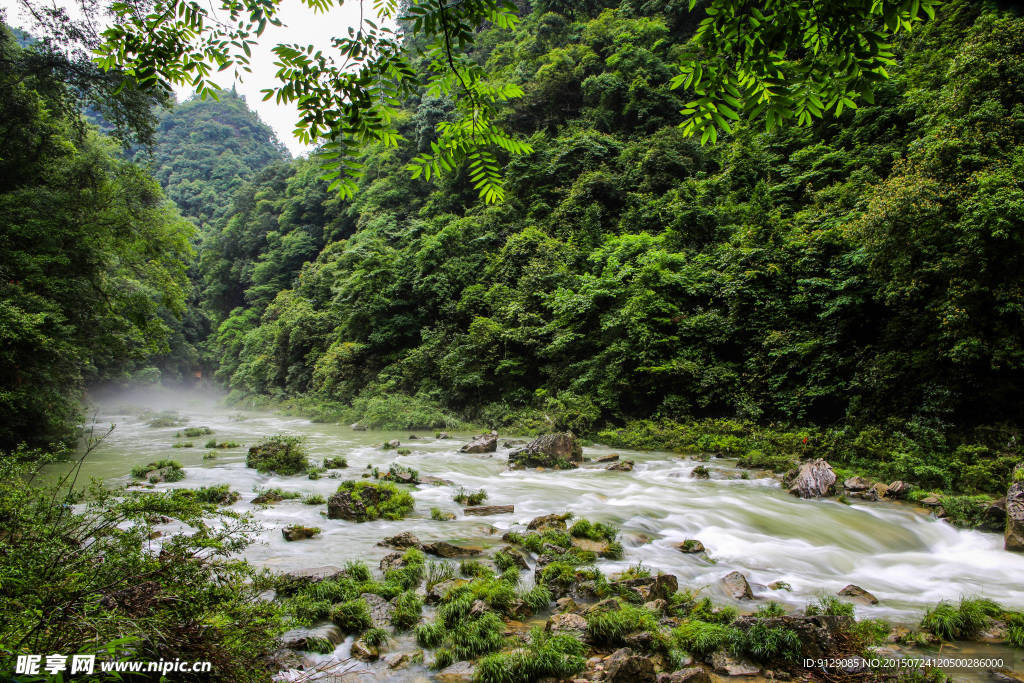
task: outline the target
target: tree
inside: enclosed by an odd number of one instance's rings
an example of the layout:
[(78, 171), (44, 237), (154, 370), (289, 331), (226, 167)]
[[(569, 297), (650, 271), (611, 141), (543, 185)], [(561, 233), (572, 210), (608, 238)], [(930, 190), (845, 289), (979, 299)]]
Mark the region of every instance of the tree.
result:
[[(480, 196), (490, 203), (505, 198), (498, 155), (530, 153), (532, 148), (508, 135), (494, 122), (500, 102), (523, 95), (519, 86), (491, 78), (465, 51), (473, 45), (475, 33), (487, 24), (510, 29), (517, 23), (517, 7), (509, 0), (418, 0), (399, 17), (399, 0), (376, 0), (377, 22), (365, 19), (345, 37), (334, 38), (335, 57), (304, 45), (276, 45), (281, 86), (264, 92), (279, 102), (297, 103), (302, 116), (296, 131), (304, 143), (323, 141), (327, 176), (342, 193), (350, 197), (363, 170), (355, 152), (370, 142), (396, 146), (401, 139), (393, 120), (401, 100), (424, 88), (430, 96), (452, 96), (459, 116), (437, 124), (439, 139), (408, 165), (414, 177), (435, 175), (469, 162), (469, 173)], [(697, 97), (685, 107), (684, 130), (705, 142), (717, 140), (718, 128), (731, 131), (731, 121), (764, 115), (769, 129), (791, 119), (804, 126), (831, 109), (839, 114), (859, 97), (872, 101), (874, 84), (888, 77), (884, 67), (892, 64), (887, 36), (909, 29), (925, 13), (932, 17), (939, 0), (764, 0), (712, 0), (692, 42), (696, 50), (683, 55), (674, 85), (692, 90)], [(211, 79), (214, 68), (241, 76), (247, 72), (251, 47), (269, 26), (281, 26), (277, 11), (280, 0), (226, 0), (220, 5), (227, 22), (193, 0), (160, 0), (146, 13), (132, 3), (115, 3), (118, 23), (105, 31), (98, 61), (105, 69), (122, 68), (142, 87), (169, 90), (172, 84), (189, 84), (205, 97), (219, 88)], [(310, 8), (325, 12), (345, 0), (303, 0)], [(426, 57), (426, 67), (418, 74), (413, 61), (415, 53)]]

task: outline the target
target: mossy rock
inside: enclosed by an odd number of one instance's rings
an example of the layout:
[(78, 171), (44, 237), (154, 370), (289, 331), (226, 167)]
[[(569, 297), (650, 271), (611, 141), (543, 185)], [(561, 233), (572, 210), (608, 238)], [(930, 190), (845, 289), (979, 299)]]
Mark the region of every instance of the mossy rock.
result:
[(364, 522), (383, 518), (394, 520), (403, 519), (414, 507), (414, 500), (411, 494), (398, 488), (395, 484), (388, 482), (347, 481), (342, 483), (338, 490), (328, 501), (328, 518)]
[(264, 439), (250, 448), (247, 455), (246, 465), (256, 469), (261, 473), (275, 472), (280, 475), (287, 475), (305, 473), (309, 466), (308, 457), (304, 444), (305, 438), (279, 434)]

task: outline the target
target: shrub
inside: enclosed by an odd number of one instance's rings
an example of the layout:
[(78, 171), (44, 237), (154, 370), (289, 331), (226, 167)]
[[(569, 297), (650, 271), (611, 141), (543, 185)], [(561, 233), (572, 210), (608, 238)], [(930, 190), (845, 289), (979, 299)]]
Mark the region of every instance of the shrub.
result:
[(194, 443), (190, 441), (185, 442), (179, 442), (172, 444), (171, 448), (190, 448), (194, 447)]
[[(0, 574), (5, 580), (0, 596), (0, 642), (6, 652), (98, 654), (102, 662), (108, 655), (124, 660), (209, 660), (219, 680), (249, 683), (266, 680), (276, 671), (268, 663), (279, 635), (286, 628), (280, 606), (259, 597), (274, 585), (272, 576), (234, 558), (256, 537), (259, 527), (240, 514), (204, 502), (186, 489), (157, 493), (108, 488), (95, 481), (84, 487), (75, 486), (82, 460), (54, 479), (38, 471), (55, 456), (24, 450), (0, 455), (0, 533), (5, 551), (0, 553)], [(148, 542), (152, 527), (148, 519), (165, 516), (180, 520), (186, 527), (161, 541), (163, 553), (153, 552)]]
[(348, 467), (347, 459), (343, 457), (339, 457), (335, 458), (325, 458), (322, 467), (325, 469), (342, 469)]
[(242, 496), (238, 492), (231, 490), (229, 484), (223, 484), (198, 488), (176, 489), (171, 492), (171, 495), (180, 499), (188, 499), (201, 503), (221, 505), (225, 506), (230, 505), (239, 500)]
[(302, 437), (279, 434), (261, 440), (249, 449), (246, 461), (246, 466), (255, 468), (261, 473), (275, 472), (280, 475), (286, 475), (297, 474), (305, 472), (309, 466), (307, 454), (304, 444), (306, 438)]
[(214, 434), (213, 430), (205, 426), (200, 427), (189, 427), (183, 430), (184, 436), (187, 437), (193, 438), (205, 435)]
[(473, 578), (480, 577), (493, 577), (494, 574), (492, 570), (477, 560), (463, 560), (460, 564), (460, 573), (464, 576)]

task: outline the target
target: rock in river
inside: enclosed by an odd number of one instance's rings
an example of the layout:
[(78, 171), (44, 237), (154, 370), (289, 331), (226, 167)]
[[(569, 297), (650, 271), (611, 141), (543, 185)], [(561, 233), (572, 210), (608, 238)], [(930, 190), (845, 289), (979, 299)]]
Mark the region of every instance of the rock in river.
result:
[(492, 432), (474, 437), (468, 444), (460, 449), (460, 452), (467, 453), (484, 453), (495, 452), (497, 449), (498, 433)]
[(446, 558), (480, 555), (482, 551), (475, 548), (466, 548), (457, 546), (443, 541), (440, 541), (423, 546), (424, 552)]
[(422, 548), (422, 544), (417, 537), (410, 532), (406, 531), (398, 534), (392, 537), (386, 538), (377, 543), (378, 546), (402, 549), (413, 547), (418, 548)]
[(839, 596), (849, 597), (863, 604), (873, 605), (878, 603), (878, 599), (870, 593), (856, 585), (851, 584), (846, 586), (838, 592)]
[(479, 506), (467, 507), (463, 509), (464, 514), (474, 516), (485, 516), (510, 513), (514, 512), (514, 505), (494, 505), (492, 506)]
[(721, 579), (727, 592), (733, 598), (738, 600), (753, 599), (753, 594), (745, 576), (736, 570)]
[(553, 469), (574, 469), (583, 462), (582, 447), (577, 438), (570, 432), (542, 435), (523, 448), (515, 450), (509, 453), (509, 468), (518, 469), (542, 467)]
[(800, 466), (795, 476), (789, 484), (789, 493), (802, 498), (814, 498), (832, 494), (837, 477), (829, 464), (824, 459), (817, 459)]

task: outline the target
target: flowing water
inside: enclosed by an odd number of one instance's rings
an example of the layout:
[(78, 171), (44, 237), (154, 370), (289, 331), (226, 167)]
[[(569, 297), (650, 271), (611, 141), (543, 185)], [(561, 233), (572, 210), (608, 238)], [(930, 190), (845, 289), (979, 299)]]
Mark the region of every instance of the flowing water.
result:
[[(732, 460), (714, 459), (706, 464), (673, 453), (624, 451), (595, 446), (583, 449), (588, 459), (614, 452), (637, 463), (634, 472), (606, 471), (590, 463), (575, 471), (505, 471), (507, 448), (484, 456), (458, 453), (471, 434), (454, 432), (451, 440), (438, 440), (430, 432), (410, 441), (411, 432), (356, 432), (346, 425), (312, 424), (306, 419), (220, 408), (211, 400), (175, 405), (190, 426), (210, 426), (218, 441), (238, 440), (243, 447), (219, 451), (217, 460), (203, 460), (205, 437), (192, 438), (195, 448), (171, 448), (178, 428), (149, 428), (142, 419), (107, 408), (96, 414), (97, 433), (113, 422), (117, 427), (88, 458), (82, 473), (114, 482), (129, 481), (131, 467), (162, 458), (176, 459), (186, 467), (186, 479), (157, 489), (228, 483), (243, 496), (233, 509), (250, 511), (266, 526), (262, 542), (245, 553), (252, 563), (282, 571), (362, 559), (374, 567), (389, 550), (375, 545), (381, 538), (409, 530), (425, 542), (444, 540), (486, 548), (501, 547), (500, 535), (512, 526), (544, 514), (565, 512), (621, 527), (626, 554), (622, 561), (602, 561), (599, 567), (607, 574), (637, 563), (678, 576), (679, 584), (749, 612), (752, 606), (734, 602), (721, 590), (720, 578), (736, 569), (747, 576), (756, 594), (800, 608), (824, 592), (832, 594), (852, 582), (877, 596), (878, 606), (857, 606), (858, 617), (877, 617), (908, 625), (917, 624), (925, 607), (966, 594), (985, 595), (1013, 609), (1024, 609), (1024, 556), (1003, 551), (1001, 535), (956, 529), (912, 504), (888, 502), (842, 504), (832, 500), (800, 500), (788, 494), (775, 479), (744, 479)], [(370, 464), (384, 471), (394, 462), (455, 482), (453, 487), (419, 485), (413, 493), (417, 508), (406, 520), (355, 523), (324, 518), (325, 506), (308, 506), (297, 500), (283, 501), (269, 508), (250, 504), (256, 485), (331, 496), (339, 481), (262, 475), (245, 467), (245, 449), (260, 438), (281, 432), (304, 435), (313, 458), (345, 456), (351, 467), (340, 471), (343, 478), (359, 478)], [(515, 513), (488, 517), (465, 517), (452, 498), (453, 488), (488, 491), (487, 505), (513, 504)], [(292, 543), (284, 541), (279, 527), (295, 523), (323, 528), (320, 538)], [(672, 546), (692, 537), (706, 545), (707, 554), (683, 555)], [(375, 445), (396, 438), (413, 453), (404, 457)], [(432, 521), (428, 511), (434, 506), (460, 515), (455, 521)], [(702, 463), (711, 470), (710, 480), (693, 479), (690, 472)], [(768, 590), (767, 584), (782, 580), (793, 590)], [(515, 434), (502, 434), (499, 443)]]

